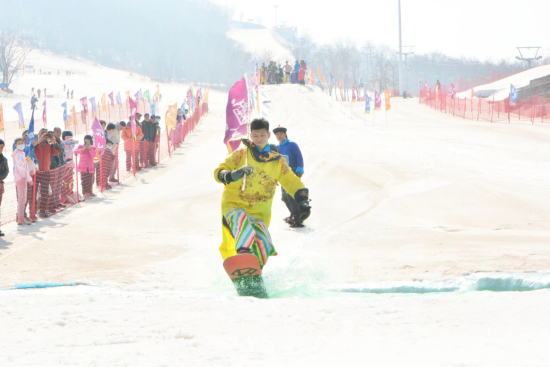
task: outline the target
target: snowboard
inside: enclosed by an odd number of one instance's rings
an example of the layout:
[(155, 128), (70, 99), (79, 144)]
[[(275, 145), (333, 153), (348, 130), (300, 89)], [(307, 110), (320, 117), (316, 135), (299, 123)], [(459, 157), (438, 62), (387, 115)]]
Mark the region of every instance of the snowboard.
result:
[(223, 264), (225, 270), (235, 286), (239, 296), (250, 296), (258, 298), (267, 298), (268, 296), (264, 286), (261, 274), (261, 267), (258, 258), (252, 254), (237, 254), (226, 259)]

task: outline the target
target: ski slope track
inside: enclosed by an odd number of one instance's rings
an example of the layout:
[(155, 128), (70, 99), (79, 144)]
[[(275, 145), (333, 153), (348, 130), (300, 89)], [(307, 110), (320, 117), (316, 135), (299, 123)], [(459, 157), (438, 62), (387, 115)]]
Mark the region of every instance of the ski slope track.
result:
[(550, 280), (547, 273), (550, 262), (550, 125), (496, 124), (461, 120), (421, 107), (416, 99), (392, 99), (392, 111), (381, 111), (365, 116), (362, 104), (339, 103), (310, 86), (261, 86), (262, 115), (274, 126), (287, 126), (289, 138), (299, 143), (305, 158), (304, 182), (310, 190), (313, 210), (303, 229), (289, 229), (282, 219), (288, 214), (277, 191), (270, 230), (279, 255), (270, 259), (263, 272), (270, 299), (239, 298), (223, 269), (218, 247), (221, 241), (221, 185), (214, 182), (213, 171), (226, 156), (224, 137), (226, 93), (210, 93), (210, 112), (180, 149), (158, 169), (146, 171), (116, 190), (39, 223), (23, 235), (7, 225), (8, 237), (0, 245), (0, 322), (4, 337), (0, 346), (0, 366), (68, 365), (73, 366), (334, 366), (549, 366), (550, 356), (545, 351), (550, 340)]

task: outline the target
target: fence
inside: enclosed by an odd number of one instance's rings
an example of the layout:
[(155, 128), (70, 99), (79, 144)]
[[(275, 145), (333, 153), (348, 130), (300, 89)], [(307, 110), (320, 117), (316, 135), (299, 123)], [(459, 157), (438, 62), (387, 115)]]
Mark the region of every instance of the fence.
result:
[(538, 122), (550, 122), (550, 98), (540, 97), (537, 95), (529, 99), (518, 100), (515, 105), (510, 104), (510, 97), (500, 101), (493, 101), (489, 99), (477, 98), (472, 99), (464, 98), (452, 98), (447, 91), (451, 89), (443, 87), (438, 93), (432, 92), (427, 94), (425, 90), (420, 91), (419, 103), (424, 104), (436, 110), (466, 119), (475, 120), (481, 120), (493, 122), (504, 121), (529, 121), (533, 123)]
[[(45, 217), (58, 213), (69, 207), (85, 200), (118, 184), (125, 179), (135, 175), (135, 173), (155, 165), (172, 154), (194, 129), (202, 117), (209, 111), (208, 104), (204, 102), (200, 104), (196, 112), (183, 123), (177, 125), (175, 129), (163, 131), (157, 129), (156, 137), (154, 142), (142, 141), (134, 141), (127, 145), (122, 139), (113, 151), (107, 150), (93, 162), (93, 169), (89, 169), (85, 172), (78, 172), (79, 154), (75, 155), (73, 160), (58, 168), (45, 172), (37, 172), (33, 177), (33, 184), (26, 186), (25, 216), (34, 219), (38, 216)], [(18, 191), (15, 182), (7, 182), (0, 185), (0, 213), (1, 223), (5, 224), (16, 220), (18, 209), (17, 195), (25, 195), (21, 186)], [(144, 103), (142, 109), (150, 107)], [(131, 145), (134, 149), (126, 150)], [(86, 126), (81, 120), (81, 125)]]

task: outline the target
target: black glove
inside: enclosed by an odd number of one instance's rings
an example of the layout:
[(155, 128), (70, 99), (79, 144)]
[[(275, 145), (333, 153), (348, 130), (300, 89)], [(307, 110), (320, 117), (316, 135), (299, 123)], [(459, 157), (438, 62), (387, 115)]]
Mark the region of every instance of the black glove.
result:
[(245, 174), (250, 175), (253, 171), (254, 170), (253, 166), (247, 165), (249, 166), (240, 167), (242, 168), (232, 171), (221, 171), (220, 173), (222, 177), (222, 181), (223, 181), (228, 184), (232, 182), (237, 181), (243, 178)]
[(309, 204), (310, 200), (304, 200), (298, 203), (298, 208), (300, 212), (300, 216), (299, 220), (302, 221), (303, 221), (309, 217), (311, 213), (311, 207)]

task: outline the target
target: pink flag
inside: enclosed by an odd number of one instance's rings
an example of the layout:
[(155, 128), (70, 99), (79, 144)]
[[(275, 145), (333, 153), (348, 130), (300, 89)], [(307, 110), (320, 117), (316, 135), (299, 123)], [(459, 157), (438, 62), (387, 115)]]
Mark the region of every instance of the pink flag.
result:
[(235, 150), (239, 147), (241, 141), (237, 139), (247, 135), (248, 131), (247, 122), (248, 124), (248, 97), (246, 81), (244, 77), (243, 77), (233, 85), (229, 92), (229, 96), (226, 111), (226, 129), (224, 143), (227, 145), (231, 152)]
[(47, 124), (46, 109), (46, 99), (43, 104), (43, 122), (45, 128)]
[(425, 84), (425, 90), (428, 96), (430, 95), (430, 87), (428, 83), (426, 81)]
[(354, 84), (353, 83), (352, 94), (352, 102), (355, 102), (357, 100), (356, 95), (356, 88)]
[(375, 110), (380, 110), (381, 106), (381, 97), (378, 91), (375, 90)]
[(190, 105), (192, 97), (190, 88), (187, 93), (187, 104), (188, 110), (191, 110)]
[(84, 98), (80, 99), (81, 103), (82, 104), (84, 109), (84, 112), (87, 116), (88, 112), (88, 106), (87, 97), (82, 97)]
[(453, 84), (451, 84), (451, 99), (454, 99), (456, 95), (456, 86)]
[(111, 106), (114, 106), (114, 96), (112, 91), (108, 96), (111, 102)]
[(131, 124), (133, 135), (136, 136), (137, 134), (137, 127), (135, 123), (135, 116), (137, 112), (137, 100), (135, 101), (129, 97), (130, 106), (131, 118)]
[(98, 149), (100, 153), (100, 155), (102, 155), (106, 147), (106, 143), (105, 134), (103, 129), (97, 117), (95, 117), (94, 120), (92, 127), (93, 134), (94, 148)]

